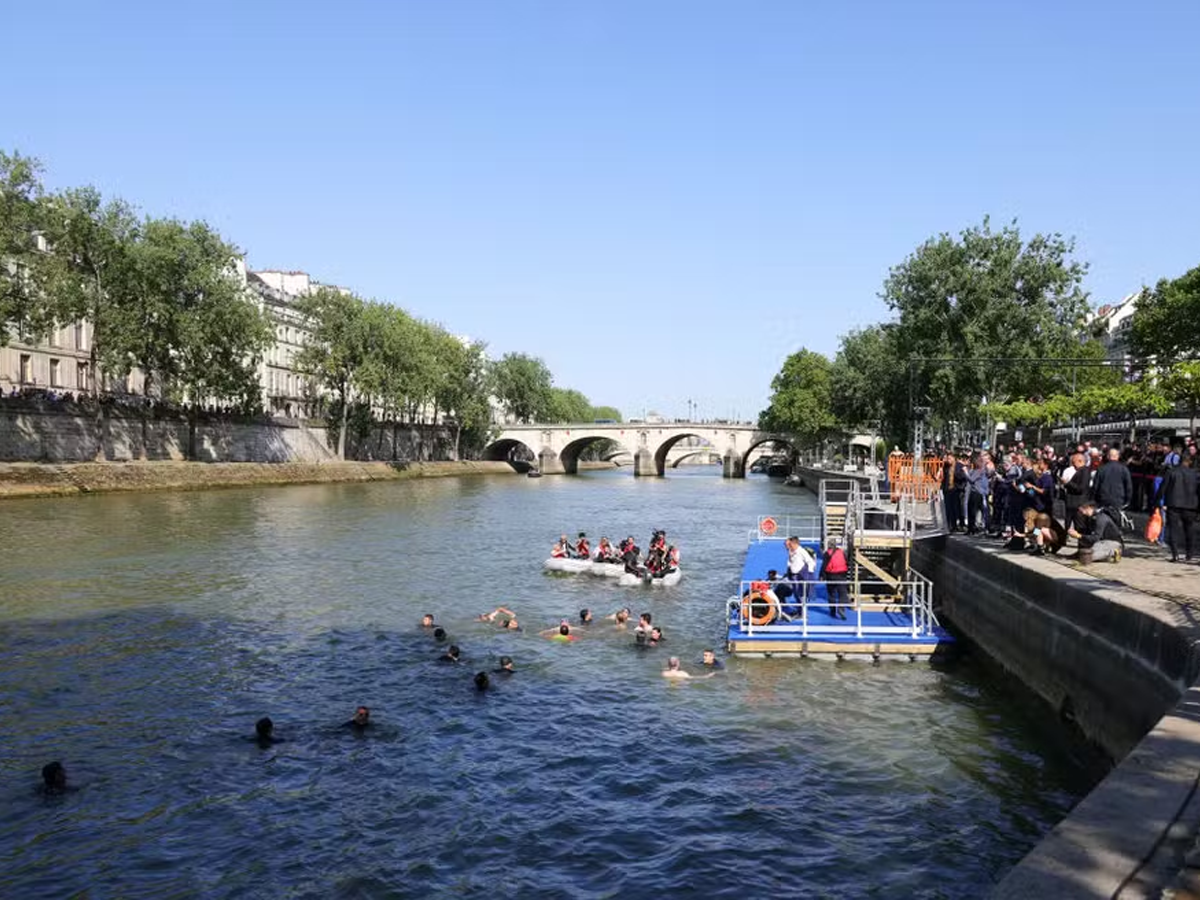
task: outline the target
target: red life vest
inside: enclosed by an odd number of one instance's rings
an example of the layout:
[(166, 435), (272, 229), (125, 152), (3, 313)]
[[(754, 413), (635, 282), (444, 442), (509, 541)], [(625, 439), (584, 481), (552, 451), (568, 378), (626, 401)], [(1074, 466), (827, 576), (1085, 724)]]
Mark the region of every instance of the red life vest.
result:
[(825, 566), (825, 572), (829, 574), (845, 574), (848, 570), (848, 565), (844, 553), (841, 548), (835, 548), (830, 554)]
[(757, 593), (766, 593), (770, 588), (769, 582), (764, 581), (754, 581), (750, 583), (750, 591)]
[(669, 563), (673, 566), (678, 567), (679, 563), (679, 551), (677, 548), (670, 551), (669, 558)]

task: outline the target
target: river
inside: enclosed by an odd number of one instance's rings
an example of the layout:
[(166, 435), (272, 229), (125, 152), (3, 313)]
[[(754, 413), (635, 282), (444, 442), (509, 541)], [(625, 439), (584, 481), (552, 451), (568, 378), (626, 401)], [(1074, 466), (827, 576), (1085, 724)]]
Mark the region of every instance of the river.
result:
[[(674, 684), (658, 676), (669, 651), (693, 671), (704, 647), (721, 649), (723, 601), (735, 588), (748, 531), (759, 514), (816, 512), (812, 496), (761, 478), (722, 480), (717, 466), (672, 471), (667, 479), (633, 479), (628, 470), (536, 479), (501, 477), (15, 501), (0, 506), (0, 803), (0, 896), (177, 897), (758, 897), (974, 897), (997, 880), (1104, 775), (1103, 761), (1020, 686), (969, 655), (949, 665), (734, 659), (713, 679)], [(646, 538), (657, 527), (682, 548), (684, 579), (675, 589), (620, 588), (606, 578), (545, 575), (540, 565), (560, 531)], [(652, 612), (670, 647), (638, 651), (630, 634), (598, 623), (575, 644), (553, 643), (535, 633), (586, 606), (604, 615), (624, 605)], [(434, 639), (418, 623), (430, 611), (461, 647), (465, 665), (440, 664)], [(38, 793), (41, 765), (56, 758), (66, 765), (72, 789), (56, 797)], [(518, 672), (480, 694), (471, 675), (494, 668), (499, 654), (512, 655)], [(514, 634), (474, 619), (502, 603), (518, 612), (526, 630)], [(252, 739), (255, 720), (270, 715), (283, 742), (263, 750)], [(374, 725), (361, 737), (341, 727), (359, 703), (371, 706)]]

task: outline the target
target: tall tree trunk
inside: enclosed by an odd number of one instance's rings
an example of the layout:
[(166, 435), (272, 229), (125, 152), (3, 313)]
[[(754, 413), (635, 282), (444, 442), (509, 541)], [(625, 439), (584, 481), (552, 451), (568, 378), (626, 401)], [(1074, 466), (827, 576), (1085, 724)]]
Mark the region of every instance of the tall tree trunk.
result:
[(187, 458), (191, 461), (197, 461), (198, 457), (197, 448), (197, 427), (198, 423), (197, 404), (194, 397), (192, 401), (188, 406), (188, 439)]
[(341, 412), (337, 455), (340, 460), (346, 461), (346, 441), (348, 425), (348, 401), (347, 390), (345, 380), (341, 385)]
[(461, 452), (460, 447), (462, 428), (460, 420), (456, 419), (454, 450), (454, 461), (461, 461)]

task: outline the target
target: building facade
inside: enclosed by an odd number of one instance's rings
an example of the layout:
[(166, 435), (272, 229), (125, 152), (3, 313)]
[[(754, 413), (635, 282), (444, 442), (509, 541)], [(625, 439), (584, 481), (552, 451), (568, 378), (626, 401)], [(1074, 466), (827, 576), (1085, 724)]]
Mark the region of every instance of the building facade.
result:
[(290, 418), (308, 418), (318, 414), (322, 392), (314, 382), (298, 370), (295, 364), (296, 356), (311, 339), (311, 330), (306, 319), (296, 307), (296, 300), (321, 286), (306, 273), (297, 271), (264, 270), (247, 272), (247, 282), (275, 331), (275, 344), (265, 352), (260, 368), (260, 379), (265, 410), (273, 415)]
[[(93, 344), (93, 329), (90, 323), (83, 321), (59, 327), (39, 338), (19, 333), (11, 333), (7, 344), (0, 348), (0, 394), (9, 395), (25, 392), (41, 392), (73, 396), (90, 394), (92, 385), (90, 356)], [(128, 376), (120, 378), (107, 376), (102, 370), (97, 372), (96, 386), (101, 393), (138, 394), (143, 393), (144, 377), (135, 369)]]

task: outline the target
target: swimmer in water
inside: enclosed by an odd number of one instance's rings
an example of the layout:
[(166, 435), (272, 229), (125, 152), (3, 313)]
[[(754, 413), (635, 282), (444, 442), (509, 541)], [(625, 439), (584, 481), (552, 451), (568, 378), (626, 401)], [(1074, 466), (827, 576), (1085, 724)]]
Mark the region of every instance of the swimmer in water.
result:
[(514, 664), (511, 657), (506, 655), (499, 658), (500, 667), (494, 670), (492, 674), (510, 675), (515, 674)]
[(490, 680), (488, 675), (486, 672), (480, 671), (474, 675), (474, 683), (477, 690), (481, 692), (488, 690), (490, 686)]
[(580, 610), (579, 614), (580, 624), (582, 626), (587, 626), (591, 624), (593, 620), (593, 615), (590, 609), (585, 608)]
[(276, 743), (282, 742), (282, 739), (274, 737), (273, 731), (274, 727), (271, 717), (261, 717), (255, 724), (256, 740), (260, 747), (267, 747)]
[(433, 614), (426, 613), (421, 620), (421, 626), (424, 628), (431, 628), (436, 627), (435, 624)]
[(652, 618), (652, 614), (648, 612), (640, 614), (638, 623), (636, 627), (636, 632), (648, 635), (651, 629)]
[(56, 794), (65, 792), (67, 788), (67, 774), (65, 768), (61, 762), (55, 761), (44, 765), (41, 772), (43, 782), (42, 791), (47, 794)]
[(480, 614), (479, 619), (481, 621), (494, 622), (498, 616), (501, 617), (500, 627), (511, 630), (521, 630), (515, 612), (501, 605), (490, 613)]
[(715, 658), (715, 652), (711, 649), (706, 649), (703, 651), (701, 664), (707, 668), (716, 671), (724, 669), (724, 663)]
[(667, 666), (661, 673), (664, 678), (677, 679), (706, 678), (714, 676), (716, 672), (710, 672), (702, 676), (692, 676), (681, 668), (679, 657), (670, 657), (667, 662)]
[(627, 606), (606, 617), (606, 619), (614, 622), (616, 628), (621, 629), (625, 629), (631, 616), (631, 611)]
[(656, 647), (665, 641), (662, 631), (659, 627), (655, 626), (650, 630), (647, 641), (647, 646), (652, 647)]
[(445, 663), (452, 663), (456, 664), (461, 662), (460, 655), (460, 648), (456, 645), (450, 645), (445, 653), (438, 660)]
[(559, 626), (539, 632), (540, 635), (548, 637), (552, 640), (560, 642), (565, 642), (574, 641), (578, 639), (572, 632), (570, 624), (564, 620)]
[(348, 728), (356, 732), (361, 732), (367, 728), (370, 724), (370, 709), (365, 706), (358, 706), (352, 719), (344, 724), (343, 727)]
[(444, 642), (447, 638), (447, 634), (444, 628), (436, 627), (433, 633), (434, 639), (438, 642)]

